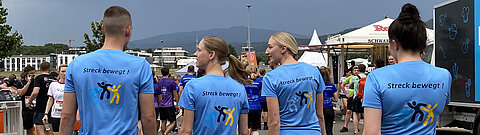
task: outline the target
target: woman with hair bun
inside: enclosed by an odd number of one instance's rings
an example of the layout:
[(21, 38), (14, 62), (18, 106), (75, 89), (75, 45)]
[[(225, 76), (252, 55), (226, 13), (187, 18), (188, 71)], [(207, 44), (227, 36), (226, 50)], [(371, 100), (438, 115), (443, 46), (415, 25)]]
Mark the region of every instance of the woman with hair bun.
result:
[(262, 90), (261, 94), (266, 97), (268, 110), (269, 124), (269, 135), (276, 135), (280, 134), (291, 135), (296, 135), (300, 134), (305, 135), (317, 135), (321, 134), (325, 135), (325, 126), (323, 112), (323, 91), (326, 87), (322, 77), (319, 71), (316, 67), (302, 62), (298, 62), (295, 58), (298, 53), (297, 43), (294, 37), (287, 33), (283, 32), (279, 32), (271, 36), (268, 42), (268, 46), (266, 50), (265, 54), (269, 56), (269, 63), (280, 63), (281, 65), (274, 70), (267, 73), (264, 77), (262, 84)]
[(420, 18), (417, 8), (413, 5), (408, 3), (403, 6), (398, 17), (392, 23), (389, 27), (388, 34), (390, 41), (389, 46), (389, 50), (394, 58), (398, 63), (374, 70), (368, 75), (365, 83), (363, 103), (365, 115), (364, 134), (369, 135), (376, 135), (383, 134), (387, 135), (412, 134), (436, 134), (436, 123), (440, 114), (443, 110), (445, 105), (449, 104), (451, 81), (451, 75), (446, 69), (435, 67), (423, 61), (419, 54), (426, 48), (426, 30), (424, 22)]
[[(229, 49), (227, 43), (221, 38), (213, 36), (207, 36), (202, 39), (197, 47), (197, 51), (194, 54), (197, 58), (196, 66), (201, 69), (205, 69), (206, 75), (200, 78), (191, 80), (187, 83), (180, 98), (179, 105), (185, 109), (180, 135), (190, 134), (213, 135), (227, 135), (236, 134), (237, 126), (240, 135), (248, 135), (248, 128), (247, 124), (248, 119), (249, 105), (247, 100), (247, 96), (244, 84), (251, 84), (252, 80), (248, 79), (249, 74), (241, 64), (239, 60), (229, 53)], [(227, 71), (222, 70), (221, 65), (225, 64), (228, 59), (229, 65)]]

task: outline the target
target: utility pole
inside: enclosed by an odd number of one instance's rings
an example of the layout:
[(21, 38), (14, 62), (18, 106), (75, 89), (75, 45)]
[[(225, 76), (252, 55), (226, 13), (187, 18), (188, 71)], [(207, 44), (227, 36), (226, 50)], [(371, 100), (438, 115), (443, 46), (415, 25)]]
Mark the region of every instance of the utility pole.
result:
[(250, 37), (251, 39), (250, 34), (251, 36), (250, 31), (250, 9), (252, 6), (251, 4), (247, 4), (246, 6), (248, 9), (248, 23), (247, 27), (248, 31), (248, 42), (247, 40), (248, 54), (247, 52), (248, 58), (247, 56), (248, 60), (249, 65), (250, 63), (251, 57), (250, 53), (251, 49), (251, 41)]

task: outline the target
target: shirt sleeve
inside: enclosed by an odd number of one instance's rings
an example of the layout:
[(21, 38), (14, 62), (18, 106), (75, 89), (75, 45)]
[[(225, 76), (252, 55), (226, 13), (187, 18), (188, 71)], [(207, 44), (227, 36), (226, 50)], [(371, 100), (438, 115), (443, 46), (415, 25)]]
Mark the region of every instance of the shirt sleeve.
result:
[(181, 86), (185, 87), (184, 78), (185, 76), (181, 78), (180, 82), (180, 86)]
[(247, 114), (249, 111), (249, 106), (248, 99), (245, 88), (246, 87), (242, 87), (243, 91), (242, 94), (243, 92), (242, 96), (241, 105), (242, 107), (240, 113), (245, 114)]
[(316, 94), (320, 94), (323, 93), (324, 89), (325, 91), (326, 86), (324, 82), (323, 78), (319, 71), (316, 69), (315, 69), (318, 74), (318, 87), (316, 91)]
[(186, 109), (190, 110), (195, 111), (195, 95), (194, 90), (195, 92), (194, 85), (195, 85), (194, 82), (191, 82), (187, 84), (184, 89), (181, 96), (180, 95), (179, 106), (180, 106)]
[(331, 83), (332, 85), (333, 93), (337, 92), (337, 87), (336, 89), (335, 84)]
[(65, 83), (64, 92), (71, 93), (76, 92), (73, 79), (73, 75), (72, 73), (75, 67), (75, 60), (73, 60), (69, 65), (67, 68), (65, 75)]
[(273, 82), (271, 82), (270, 77), (268, 74), (263, 78), (262, 89), (261, 96), (270, 97), (277, 97), (277, 92), (274, 86)]
[(150, 66), (146, 60), (142, 62), (144, 63), (143, 64), (140, 75), (140, 84), (139, 91), (140, 93), (153, 94), (154, 92), (153, 81), (153, 77), (152, 72)]
[(39, 77), (41, 76), (36, 76), (34, 82), (34, 87), (40, 87), (41, 85), (41, 81), (43, 81), (43, 78)]
[(369, 107), (373, 108), (382, 109), (381, 92), (381, 88), (380, 90), (378, 82), (376, 79), (373, 73), (372, 73), (370, 74), (369, 74), (366, 80), (364, 91), (363, 104), (364, 107)]
[(56, 82), (52, 82), (50, 85), (50, 87), (48, 89), (47, 96), (48, 96), (52, 97), (55, 89), (56, 88), (55, 85), (56, 87)]

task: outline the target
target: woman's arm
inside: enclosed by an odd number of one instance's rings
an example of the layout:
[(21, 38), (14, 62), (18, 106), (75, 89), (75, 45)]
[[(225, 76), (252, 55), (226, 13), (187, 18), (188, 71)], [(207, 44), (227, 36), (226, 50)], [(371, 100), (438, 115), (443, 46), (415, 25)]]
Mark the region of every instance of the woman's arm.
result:
[(364, 126), (364, 130), (363, 134), (368, 135), (380, 135), (381, 133), (381, 128), (382, 110), (380, 109), (368, 107), (364, 107), (364, 113), (365, 111), (364, 118), (365, 116), (364, 121), (365, 121)]
[(269, 129), (268, 134), (271, 135), (279, 135), (280, 125), (279, 108), (278, 98), (276, 97), (266, 97), (268, 110), (268, 117)]
[(179, 135), (191, 135), (192, 133), (194, 117), (194, 114), (195, 112), (191, 110), (185, 109), (184, 110), (184, 115), (182, 121), (182, 125)]
[(322, 135), (325, 135), (326, 133), (325, 121), (324, 117), (323, 108), (323, 92), (321, 93), (317, 93), (316, 96), (316, 114), (319, 121), (319, 124), (321, 128)]

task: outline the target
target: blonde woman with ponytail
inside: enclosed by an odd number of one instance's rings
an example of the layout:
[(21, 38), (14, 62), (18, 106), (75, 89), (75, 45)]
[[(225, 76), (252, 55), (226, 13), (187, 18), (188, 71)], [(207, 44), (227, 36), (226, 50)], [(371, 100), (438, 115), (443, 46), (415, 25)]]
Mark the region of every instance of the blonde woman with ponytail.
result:
[[(179, 105), (185, 109), (184, 113), (182, 128), (180, 131), (180, 135), (195, 134), (204, 134), (227, 135), (236, 134), (237, 128), (241, 135), (248, 135), (248, 127), (247, 125), (249, 108), (246, 91), (243, 84), (251, 84), (252, 81), (248, 79), (249, 75), (235, 56), (229, 54), (229, 49), (227, 43), (221, 38), (213, 36), (207, 36), (201, 40), (194, 55), (197, 57), (196, 67), (206, 70), (206, 75), (197, 79), (191, 80), (186, 84), (179, 102)], [(221, 65), (225, 64), (228, 60), (229, 66), (226, 71), (222, 70)]]
[(280, 63), (281, 65), (265, 75), (262, 84), (262, 96), (266, 96), (268, 110), (269, 124), (269, 135), (274, 135), (283, 134), (287, 135), (294, 134), (303, 134), (314, 135), (325, 134), (325, 128), (323, 112), (323, 91), (325, 88), (325, 84), (321, 75), (317, 68), (302, 62), (298, 62), (295, 58), (298, 53), (297, 43), (293, 36), (284, 32), (280, 32), (271, 36), (268, 42), (268, 46), (266, 50), (265, 54), (269, 56), (269, 63)]

